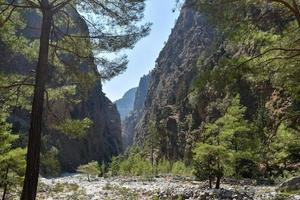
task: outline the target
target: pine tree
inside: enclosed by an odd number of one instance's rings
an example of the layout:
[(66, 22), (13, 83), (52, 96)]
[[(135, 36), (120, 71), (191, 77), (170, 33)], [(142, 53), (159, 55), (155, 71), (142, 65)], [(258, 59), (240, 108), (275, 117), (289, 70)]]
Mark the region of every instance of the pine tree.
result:
[(225, 115), (218, 119), (215, 123), (221, 125), (219, 135), (221, 143), (227, 148), (235, 151), (236, 152), (247, 150), (251, 147), (251, 139), (256, 138), (252, 135), (251, 130), (251, 126), (250, 124), (245, 118), (246, 107), (242, 106), (240, 103), (240, 96), (236, 95), (232, 100), (230, 105), (227, 109)]
[(19, 148), (14, 148), (12, 144), (16, 139), (17, 141), (18, 136), (11, 133), (11, 125), (6, 122), (6, 117), (5, 112), (0, 113), (0, 186), (3, 190), (2, 199), (5, 200), (8, 193), (10, 189), (16, 189), (16, 187), (21, 185), (25, 171), (25, 156), (26, 150)]
[(100, 175), (101, 171), (101, 169), (97, 161), (91, 161), (91, 162), (85, 165), (82, 165), (78, 167), (77, 171), (80, 173), (86, 174), (88, 178), (88, 181), (90, 181), (90, 176), (95, 176)]
[(156, 152), (159, 145), (159, 140), (158, 131), (154, 122), (149, 122), (148, 131), (145, 141), (144, 149), (142, 149), (146, 152), (150, 154), (150, 158), (153, 169), (154, 169), (155, 161), (155, 153), (159, 153), (157, 152)]
[(221, 178), (225, 175), (230, 175), (232, 172), (232, 159), (233, 161), (232, 155), (230, 151), (224, 147), (220, 145), (214, 145), (202, 143), (197, 143), (195, 148), (193, 150), (194, 155), (193, 157), (195, 170), (196, 174), (195, 175), (199, 178), (203, 180), (208, 179), (209, 181), (209, 187), (212, 188), (212, 183), (215, 178), (216, 180), (216, 184), (215, 188), (218, 189), (220, 188), (220, 184)]
[[(81, 72), (80, 69), (74, 69), (74, 63), (69, 63), (65, 58), (66, 54), (72, 55), (76, 60), (84, 60), (90, 63), (94, 61), (98, 63), (103, 69), (100, 77), (108, 79), (120, 73), (125, 69), (127, 62), (126, 58), (122, 57), (111, 61), (102, 57), (94, 57), (92, 51), (96, 52), (116, 52), (122, 49), (132, 47), (139, 39), (147, 34), (149, 30), (149, 24), (139, 27), (135, 25), (143, 16), (144, 4), (143, 0), (124, 1), (120, 0), (107, 1), (93, 0), (89, 1), (57, 0), (23, 0), (19, 1), (1, 1), (0, 6), (3, 16), (0, 23), (3, 24), (8, 21), (15, 13), (20, 12), (33, 11), (42, 15), (41, 34), (39, 40), (38, 60), (35, 75), (35, 80), (31, 116), (28, 144), (27, 163), (26, 173), (21, 200), (35, 200), (38, 180), (41, 142), (42, 120), (44, 108), (44, 98), (47, 80), (49, 80), (48, 74), (50, 61), (49, 59), (51, 54), (52, 62), (61, 67), (65, 67), (66, 71), (76, 71), (77, 74)], [(73, 32), (83, 24), (87, 24), (89, 28), (89, 33), (84, 33)], [(84, 14), (77, 17), (78, 11)]]
[[(299, 69), (300, 43), (299, 33), (300, 25), (300, 2), (297, 0), (292, 1), (288, 0), (278, 0), (262, 1), (258, 0), (242, 1), (238, 1), (218, 0), (214, 1), (200, 0), (187, 0), (186, 5), (195, 8), (206, 15), (210, 23), (216, 28), (215, 37), (217, 38), (212, 46), (213, 51), (216, 51), (213, 46), (226, 46), (222, 54), (218, 57), (217, 64), (210, 66), (202, 66), (208, 63), (201, 63), (202, 68), (199, 74), (198, 85), (204, 85), (208, 82), (214, 85), (214, 90), (220, 85), (224, 91), (224, 87), (233, 90), (236, 88), (230, 87), (230, 83), (235, 82), (234, 85), (240, 84), (235, 80), (240, 80), (245, 81), (254, 88), (269, 84), (276, 89), (282, 90), (296, 101), (295, 106), (296, 110), (290, 110), (288, 114), (299, 120), (299, 109), (296, 102), (299, 101), (299, 86), (300, 79), (298, 75), (300, 73)], [(208, 67), (208, 71), (203, 69)], [(243, 49), (243, 52), (239, 51)]]
[[(239, 176), (241, 166), (236, 166), (239, 160), (244, 159), (251, 159), (253, 154), (253, 150), (256, 144), (251, 125), (245, 118), (246, 107), (242, 106), (240, 103), (240, 96), (236, 95), (231, 101), (223, 116), (219, 118), (212, 123), (207, 123), (205, 126), (205, 130), (203, 134), (203, 143), (198, 143), (196, 148), (194, 150), (194, 159), (196, 164), (198, 176), (208, 178), (210, 181), (210, 185), (215, 176), (217, 179), (216, 188), (219, 188), (221, 179), (225, 173), (226, 169), (231, 169), (235, 167), (235, 174)], [(201, 172), (202, 168), (206, 169)], [(227, 170), (228, 173), (231, 170)]]

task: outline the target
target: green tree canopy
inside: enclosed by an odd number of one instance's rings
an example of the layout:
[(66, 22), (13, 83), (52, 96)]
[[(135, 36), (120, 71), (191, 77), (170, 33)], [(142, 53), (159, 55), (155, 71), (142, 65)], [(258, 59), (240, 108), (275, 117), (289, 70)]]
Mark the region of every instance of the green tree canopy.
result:
[[(118, 52), (123, 49), (132, 47), (141, 38), (148, 34), (149, 30), (149, 24), (139, 25), (138, 23), (142, 18), (145, 5), (143, 0), (132, 0), (128, 1), (116, 0), (109, 1), (95, 0), (88, 1), (66, 0), (22, 0), (20, 1), (0, 1), (0, 7), (1, 13), (0, 22), (1, 26), (12, 19), (15, 16), (21, 13), (31, 12), (37, 16), (41, 16), (41, 32), (39, 38), (39, 50), (33, 52), (37, 59), (37, 66), (35, 72), (35, 80), (32, 105), (31, 120), (28, 143), (27, 165), (23, 191), (21, 199), (35, 199), (36, 195), (38, 178), (42, 123), (45, 91), (49, 79), (56, 77), (54, 76), (49, 77), (49, 64), (56, 69), (56, 74), (69, 75), (75, 83), (81, 81), (83, 86), (89, 86), (93, 83), (101, 79), (109, 79), (125, 70), (127, 62), (126, 56), (122, 56), (112, 60), (108, 59), (104, 56), (111, 52)], [(99, 67), (101, 73), (99, 74), (95, 66), (95, 62)]]
[(26, 150), (21, 148), (13, 148), (13, 141), (17, 140), (18, 136), (11, 133), (11, 125), (6, 122), (7, 116), (3, 110), (0, 114), (0, 187), (3, 188), (3, 192), (2, 199), (6, 199), (5, 197), (10, 190), (14, 190), (17, 191), (17, 187), (19, 187), (22, 183), (25, 172), (25, 168), (26, 164), (25, 159)]
[(90, 180), (90, 176), (95, 176), (100, 175), (101, 171), (101, 169), (97, 161), (93, 161), (89, 162), (90, 163), (84, 165), (80, 165), (77, 170), (79, 172), (87, 175), (88, 179), (89, 182)]

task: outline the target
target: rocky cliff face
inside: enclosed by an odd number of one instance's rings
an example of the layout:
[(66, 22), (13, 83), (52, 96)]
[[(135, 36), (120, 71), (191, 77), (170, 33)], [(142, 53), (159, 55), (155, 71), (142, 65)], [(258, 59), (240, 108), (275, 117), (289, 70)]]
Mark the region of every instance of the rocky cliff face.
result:
[(209, 72), (219, 67), (218, 64), (222, 58), (229, 58), (249, 53), (241, 46), (237, 47), (233, 47), (227, 44), (228, 42), (221, 33), (217, 33), (206, 17), (190, 7), (184, 6), (173, 30), (165, 46), (157, 59), (155, 68), (151, 73), (148, 87), (147, 94), (143, 100), (143, 105), (135, 115), (130, 118), (123, 128), (123, 132), (130, 138), (134, 137), (133, 142), (143, 148), (146, 140), (153, 135), (150, 131), (154, 123), (156, 136), (155, 137), (155, 144), (157, 155), (156, 159), (168, 159), (172, 160), (183, 159), (187, 162), (191, 161), (193, 142), (199, 140), (205, 123), (217, 118), (220, 114), (220, 108), (216, 106), (226, 102), (226, 95), (230, 87), (240, 94), (241, 98), (241, 104), (245, 105), (248, 109), (246, 115), (249, 119), (254, 116), (260, 106), (264, 106), (264, 102), (267, 102), (273, 92), (273, 88), (268, 84), (258, 88), (253, 87), (247, 81), (242, 79), (238, 76), (229, 81), (230, 83), (225, 82), (218, 90), (207, 86), (194, 97), (191, 91), (196, 79), (199, 81), (199, 74), (205, 80), (205, 72)]
[[(156, 62), (156, 66), (152, 73), (149, 82), (149, 87), (143, 108), (139, 112), (134, 128), (134, 133), (130, 133), (135, 135), (135, 143), (142, 146), (146, 137), (147, 138), (149, 122), (154, 123), (159, 132), (160, 137), (159, 146), (161, 154), (170, 159), (184, 158), (187, 147), (191, 142), (188, 134), (178, 128), (182, 123), (193, 115), (194, 111), (192, 110), (187, 97), (189, 93), (189, 89), (193, 80), (196, 75), (196, 64), (199, 56), (211, 43), (213, 39), (213, 31), (207, 24), (204, 16), (189, 8), (183, 8), (175, 26), (165, 46), (161, 52)], [(125, 128), (132, 131), (131, 123)]]
[(121, 120), (124, 120), (129, 114), (133, 109), (134, 107), (134, 102), (137, 88), (132, 88), (125, 93), (122, 98), (114, 102), (116, 105), (121, 117)]
[[(79, 165), (95, 160), (100, 161), (107, 161), (114, 155), (118, 154), (122, 151), (121, 128), (121, 124), (120, 117), (115, 105), (101, 92), (101, 82), (99, 81), (89, 93), (86, 99), (80, 103), (75, 105), (59, 102), (54, 105), (55, 112), (61, 114), (61, 116), (69, 115), (72, 119), (82, 119), (87, 117), (93, 121), (92, 125), (89, 129), (86, 135), (82, 138), (73, 138), (48, 127), (43, 138), (50, 138), (48, 145), (55, 147), (59, 150), (58, 156), (62, 171), (67, 171), (74, 172)], [(51, 122), (46, 123), (51, 125)], [(47, 117), (51, 119), (51, 116)]]
[(126, 117), (122, 123), (122, 127), (123, 147), (125, 151), (128, 146), (129, 146), (133, 144), (133, 140), (135, 135), (136, 130), (136, 126), (139, 121), (144, 110), (144, 103), (148, 93), (150, 77), (151, 77), (151, 73), (147, 75), (145, 75), (141, 78), (138, 86), (136, 90), (134, 104), (134, 108), (132, 112)]
[[(46, 142), (45, 147), (53, 146), (58, 149), (58, 159), (60, 163), (62, 171), (68, 171), (72, 172), (76, 169), (78, 165), (86, 163), (93, 160), (97, 160), (101, 161), (110, 159), (112, 155), (115, 155), (122, 151), (121, 126), (120, 117), (115, 105), (106, 97), (102, 91), (102, 85), (100, 79), (85, 94), (77, 93), (78, 96), (87, 96), (78, 104), (68, 102), (58, 101), (52, 102), (53, 110), (57, 115), (71, 117), (77, 119), (82, 119), (86, 117), (90, 118), (93, 123), (88, 132), (84, 137), (75, 139), (61, 133), (52, 128), (50, 122), (53, 117), (49, 112), (45, 111), (45, 127), (43, 131), (43, 138)], [(2, 73), (6, 73), (29, 74), (35, 67), (36, 63), (31, 63), (21, 56), (7, 51), (4, 44), (0, 44), (0, 49), (1, 55), (7, 55), (6, 59), (0, 59), (0, 69)], [(29, 112), (22, 110), (14, 113), (14, 128), (25, 133), (28, 131), (29, 119)], [(40, 18), (34, 13), (25, 13), (27, 21), (28, 27), (35, 26), (37, 31), (40, 26)], [(88, 35), (88, 27), (76, 12), (71, 14), (78, 20), (78, 25), (75, 31), (80, 31)], [(81, 65), (80, 68), (90, 69), (95, 72), (96, 67), (91, 60)], [(35, 38), (39, 36), (39, 31), (34, 32), (24, 29), (24, 35), (28, 38)], [(51, 84), (57, 84), (51, 80)]]

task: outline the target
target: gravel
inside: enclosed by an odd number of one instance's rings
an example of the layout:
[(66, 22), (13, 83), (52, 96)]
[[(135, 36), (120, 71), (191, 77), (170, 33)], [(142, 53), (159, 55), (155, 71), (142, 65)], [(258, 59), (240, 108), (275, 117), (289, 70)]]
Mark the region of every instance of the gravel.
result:
[[(221, 189), (208, 189), (206, 183), (197, 181), (180, 179), (169, 176), (152, 178), (130, 177), (93, 178), (89, 183), (86, 176), (79, 174), (67, 174), (59, 178), (50, 179), (40, 178), (40, 186), (38, 195), (38, 199), (55, 200), (73, 199), (84, 200), (120, 200), (135, 199), (140, 200), (165, 199), (169, 200), (186, 199), (193, 199), (208, 200), (212, 199), (229, 200), (267, 200), (278, 199), (279, 195), (276, 191), (276, 187), (245, 185), (229, 185), (223, 184)], [(283, 196), (287, 199), (296, 200), (300, 200), (300, 195), (291, 195), (289, 196)]]

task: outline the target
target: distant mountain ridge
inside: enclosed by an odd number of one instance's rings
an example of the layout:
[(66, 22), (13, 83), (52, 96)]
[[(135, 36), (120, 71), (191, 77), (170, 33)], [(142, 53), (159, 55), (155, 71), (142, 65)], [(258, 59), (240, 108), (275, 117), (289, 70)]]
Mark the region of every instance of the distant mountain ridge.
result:
[(114, 103), (116, 104), (117, 108), (118, 112), (119, 110), (120, 116), (122, 121), (126, 118), (133, 109), (134, 108), (135, 94), (136, 96), (137, 87), (129, 90), (125, 93), (121, 99), (115, 101)]

